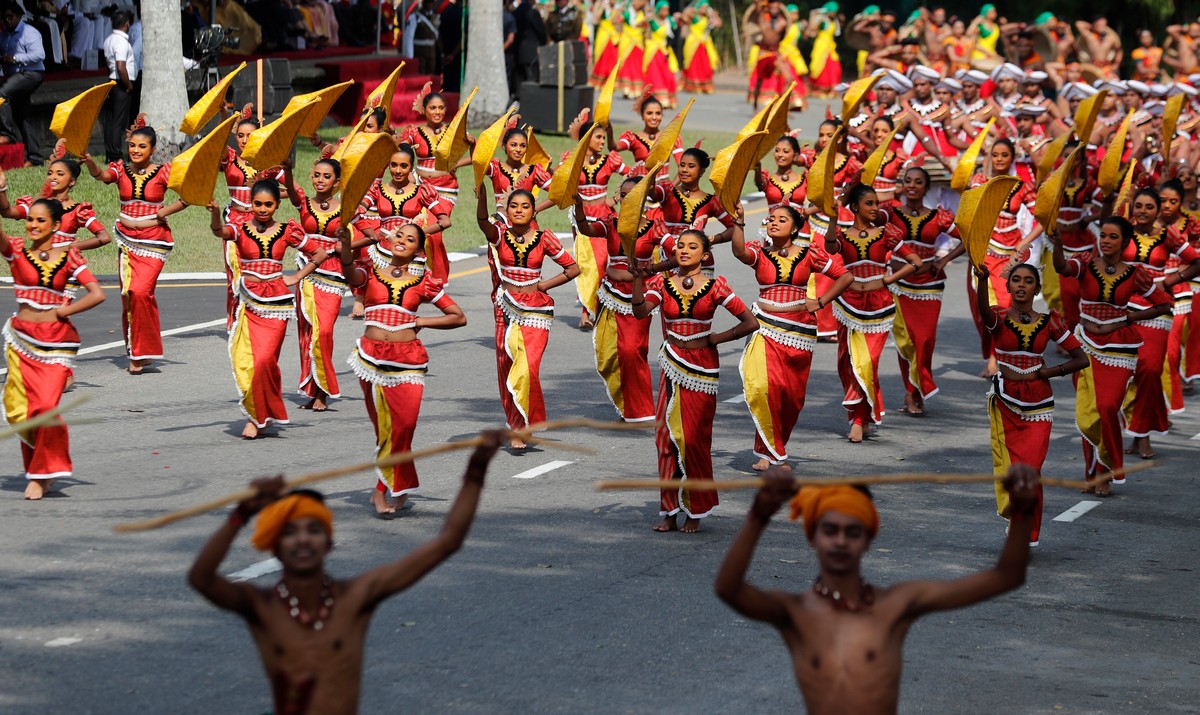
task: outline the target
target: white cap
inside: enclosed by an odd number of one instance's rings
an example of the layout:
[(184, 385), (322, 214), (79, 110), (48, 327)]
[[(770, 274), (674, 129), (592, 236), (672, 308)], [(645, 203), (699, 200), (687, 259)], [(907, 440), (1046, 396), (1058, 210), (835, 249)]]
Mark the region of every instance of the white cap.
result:
[(840, 94), (845, 92), (850, 86), (850, 83), (845, 82), (841, 82), (834, 86), (833, 91)]
[(1024, 79), (1025, 75), (1021, 68), (1014, 64), (1010, 63), (1003, 63), (995, 68), (991, 74), (991, 79), (996, 82), (1006, 77), (1010, 77), (1019, 81)]
[(919, 77), (923, 78), (935, 84), (941, 79), (941, 74), (936, 70), (930, 67), (922, 65), (914, 65), (907, 71), (907, 78), (914, 81)]
[(1187, 75), (1187, 81), (1193, 86), (1200, 86), (1200, 73), (1195, 73)]
[(1148, 100), (1143, 106), (1143, 110), (1148, 113), (1152, 117), (1162, 117), (1165, 109), (1165, 103), (1159, 100)]
[(1128, 91), (1130, 91), (1145, 96), (1153, 94), (1150, 86), (1142, 82), (1135, 80), (1127, 80), (1124, 83)]
[(1031, 83), (1040, 84), (1048, 79), (1048, 74), (1043, 71), (1032, 70), (1025, 73), (1022, 83)]
[(970, 82), (980, 87), (989, 80), (989, 75), (983, 71), (971, 69), (973, 70), (959, 70), (955, 76), (960, 82)]
[(1166, 95), (1168, 97), (1183, 94), (1192, 97), (1197, 96), (1200, 92), (1197, 88), (1185, 83), (1180, 82), (1176, 82), (1169, 86)]
[(953, 92), (958, 92), (962, 90), (962, 83), (953, 78), (947, 77), (941, 80), (935, 87), (939, 89), (947, 89)]
[(874, 74), (880, 74), (880, 79), (876, 82), (876, 87), (890, 87), (898, 92), (903, 93), (911, 90), (913, 86), (911, 81), (898, 71), (890, 69), (879, 69)]
[(1012, 110), (1013, 116), (1029, 116), (1036, 117), (1044, 114), (1047, 110), (1046, 106), (1023, 102), (1016, 105)]
[(1113, 95), (1123, 95), (1129, 90), (1124, 82), (1117, 80), (1110, 80), (1100, 79), (1095, 81), (1094, 86), (1097, 90), (1106, 89)]
[(1100, 91), (1082, 82), (1072, 82), (1065, 85), (1060, 92), (1060, 96), (1065, 100), (1069, 101), (1073, 99), (1085, 99), (1096, 94)]

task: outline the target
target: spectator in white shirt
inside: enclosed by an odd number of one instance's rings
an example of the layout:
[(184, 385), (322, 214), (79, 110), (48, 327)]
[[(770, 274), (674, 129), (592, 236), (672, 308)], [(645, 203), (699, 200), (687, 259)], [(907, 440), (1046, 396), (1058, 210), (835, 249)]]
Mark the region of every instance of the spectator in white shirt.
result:
[(132, 15), (128, 10), (120, 9), (112, 14), (113, 31), (104, 41), (103, 46), (110, 77), (117, 84), (110, 90), (105, 107), (103, 126), (106, 158), (109, 162), (125, 160), (125, 130), (132, 123), (139, 85), (138, 80), (140, 73), (139, 59), (131, 42), (128, 33), (132, 23)]

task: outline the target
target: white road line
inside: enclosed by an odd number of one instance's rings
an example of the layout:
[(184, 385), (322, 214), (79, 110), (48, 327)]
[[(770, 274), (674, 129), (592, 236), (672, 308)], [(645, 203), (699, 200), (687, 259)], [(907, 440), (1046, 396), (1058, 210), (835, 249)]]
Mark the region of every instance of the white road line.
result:
[(240, 582), (250, 580), (268, 574), (277, 572), (282, 570), (282, 563), (275, 558), (271, 558), (266, 560), (255, 563), (246, 568), (236, 572), (228, 574), (227, 578), (234, 582)]
[(1188, 440), (1191, 441), (1200, 441), (1200, 432)]
[(745, 402), (745, 397), (744, 393), (737, 394), (737, 396), (723, 400), (724, 403), (736, 404)]
[(1079, 502), (1058, 516), (1054, 517), (1052, 521), (1059, 522), (1072, 522), (1093, 509), (1099, 506), (1102, 502), (1093, 500), (1085, 500)]
[(81, 642), (84, 639), (77, 637), (60, 637), (51, 640), (45, 643), (44, 646), (54, 648), (68, 646)]
[(531, 479), (559, 468), (572, 464), (574, 461), (556, 460), (511, 476), (515, 479)]

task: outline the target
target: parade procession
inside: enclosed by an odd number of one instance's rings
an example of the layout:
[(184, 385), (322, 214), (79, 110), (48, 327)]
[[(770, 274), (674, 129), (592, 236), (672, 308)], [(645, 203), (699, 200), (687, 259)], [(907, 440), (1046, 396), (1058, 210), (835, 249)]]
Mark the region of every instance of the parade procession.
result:
[(1173, 559), (1196, 549), (1200, 418), (1200, 22), (1194, 7), (1100, 16), (1115, 7), (790, 4), (776, 0), (409, 0), (381, 3), (222, 1), (182, 11), (184, 56), (151, 59), (162, 38), (179, 45), (176, 11), (137, 6), (53, 12), (1, 6), (0, 242), (15, 310), (5, 323), (3, 519), (8, 616), (0, 621), (0, 712), (526, 713), (531, 712), (1098, 713), (1190, 712), (1196, 705), (1194, 569)]

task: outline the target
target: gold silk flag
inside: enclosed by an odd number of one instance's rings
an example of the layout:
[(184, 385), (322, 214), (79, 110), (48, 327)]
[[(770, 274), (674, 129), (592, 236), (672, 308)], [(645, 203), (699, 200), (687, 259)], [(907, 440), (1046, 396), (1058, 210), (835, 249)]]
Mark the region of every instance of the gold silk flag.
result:
[(172, 160), (168, 185), (182, 200), (191, 205), (208, 206), (212, 201), (221, 159), (223, 157), (231, 130), (241, 116), (234, 114), (219, 124), (207, 135)]
[(1021, 186), (1021, 181), (1017, 177), (1005, 175), (994, 177), (982, 186), (963, 192), (955, 220), (955, 224), (966, 247), (971, 262), (976, 268), (984, 266), (988, 244), (991, 239), (998, 215), (1008, 204), (1013, 194)]
[(331, 157), (332, 159), (341, 162), (345, 149), (356, 136), (365, 132), (365, 126), (371, 114), (365, 113), (360, 119), (351, 129), (349, 133), (345, 136), (340, 145), (336, 147)]
[(989, 119), (986, 125), (976, 136), (968, 147), (963, 152), (955, 168), (951, 178), (950, 186), (953, 191), (960, 193), (966, 191), (969, 186), (971, 177), (975, 170), (975, 166), (989, 132), (995, 122), (995, 117)]
[(1104, 197), (1110, 196), (1117, 187), (1120, 178), (1120, 171), (1130, 120), (1133, 114), (1132, 109), (1121, 122), (1108, 144), (1105, 155), (1101, 162), (1098, 174), (1098, 184)]
[(594, 122), (606, 127), (610, 125), (610, 120), (613, 97), (619, 71), (632, 50), (632, 44), (620, 57), (601, 89), (595, 105)]
[(1090, 142), (1090, 138), (1103, 101), (1108, 94), (1108, 89), (1102, 89), (1097, 93), (1081, 101), (1076, 110), (1074, 117), (1074, 131), (1080, 142), (1086, 144)]
[(589, 145), (595, 131), (599, 130), (599, 125), (593, 124), (591, 128), (582, 136), (574, 149), (566, 156), (564, 160), (554, 171), (549, 188), (549, 198), (561, 209), (566, 209), (574, 203), (583, 166), (589, 151)]
[(732, 216), (735, 212), (747, 174), (756, 161), (757, 150), (760, 142), (768, 134), (764, 131), (749, 135), (720, 150), (713, 161), (710, 179), (722, 208)]
[(855, 116), (860, 105), (866, 98), (868, 94), (882, 75), (869, 75), (853, 82), (843, 95), (843, 107), (841, 115), (842, 122), (845, 123)]
[(339, 98), (355, 81), (350, 80), (316, 91), (294, 96), (290, 99), (283, 112), (285, 114), (310, 101), (319, 102), (311, 107), (304, 121), (299, 128), (298, 136), (310, 137), (319, 129), (320, 125)]
[(837, 212), (834, 182), (834, 177), (838, 144), (841, 139), (844, 127), (839, 125), (826, 147), (818, 153), (807, 175), (808, 187), (808, 200), (816, 206), (825, 216), (830, 217), (832, 221), (836, 221)]
[(241, 154), (243, 160), (256, 168), (265, 169), (280, 165), (289, 155), (308, 113), (319, 104), (319, 100), (310, 100), (283, 114), (276, 120), (258, 129), (251, 133)]
[[(755, 152), (755, 164), (762, 161), (782, 136), (788, 133), (789, 129), (788, 123), (790, 103), (790, 95), (786, 93), (779, 97), (775, 103), (768, 106), (770, 110), (766, 118), (762, 129), (767, 133), (759, 139), (758, 146)], [(794, 87), (794, 83), (789, 87), (789, 91)]]
[(203, 128), (220, 110), (224, 103), (226, 91), (236, 76), (247, 66), (243, 61), (237, 68), (230, 72), (199, 99), (187, 112), (180, 126), (179, 130), (186, 135), (193, 136), (199, 133)]
[(478, 87), (474, 87), (439, 137), (437, 144), (434, 148), (435, 170), (453, 173), (455, 169), (455, 165), (468, 150), (469, 146), (466, 140), (466, 118), (470, 103), (478, 91)]
[(375, 180), (384, 171), (396, 149), (395, 144), (390, 135), (383, 133), (368, 134), (360, 133), (345, 143), (341, 161), (342, 173), (342, 200), (340, 218), (342, 226), (349, 226), (363, 198)]
[(1186, 95), (1178, 94), (1167, 99), (1162, 119), (1163, 138), (1162, 152), (1164, 166), (1169, 167), (1171, 149), (1178, 121), (1185, 103)]
[(871, 154), (863, 165), (863, 172), (860, 181), (863, 185), (872, 186), (882, 167), (888, 151), (900, 127), (894, 127), (883, 142), (873, 150)]
[(644, 163), (647, 166), (660, 163), (666, 165), (673, 153), (687, 115), (695, 100), (690, 98), (687, 104), (669, 123), (658, 135), (652, 143)]
[(655, 183), (655, 178), (663, 165), (655, 164), (647, 168), (650, 169), (625, 196), (622, 200), (618, 216), (617, 228), (620, 241), (625, 254), (629, 258), (631, 266), (636, 265), (635, 256), (637, 234), (641, 228), (641, 222), (644, 215), (644, 206), (649, 190)]
[(475, 186), (477, 187), (481, 185), (486, 174), (488, 166), (492, 159), (508, 121), (515, 110), (515, 106), (509, 110), (478, 136), (472, 154)]
[(1054, 164), (1061, 155), (1066, 145), (1073, 135), (1072, 131), (1066, 131), (1048, 144), (1037, 164), (1036, 173), (1036, 181), (1039, 185), (1046, 180), (1046, 178), (1054, 168)]
[(534, 128), (528, 124), (525, 129), (527, 136), (527, 148), (524, 160), (525, 164), (536, 164), (548, 169), (552, 162), (552, 158), (542, 146), (535, 136)]
[(116, 83), (111, 81), (91, 88), (71, 99), (60, 103), (55, 107), (49, 130), (57, 137), (65, 140), (67, 151), (75, 156), (82, 156), (87, 152), (95, 122), (109, 92)]
[(403, 60), (398, 65), (389, 75), (368, 97), (365, 104), (365, 108), (369, 114), (369, 110), (378, 107), (383, 108), (386, 116), (385, 127), (390, 127), (392, 102), (399, 77), (405, 65)]
[(1052, 234), (1056, 232), (1058, 215), (1066, 184), (1083, 152), (1086, 152), (1086, 143), (1080, 143), (1068, 156), (1066, 160), (1056, 169), (1051, 172), (1038, 186), (1034, 215), (1040, 225), (1047, 234)]

